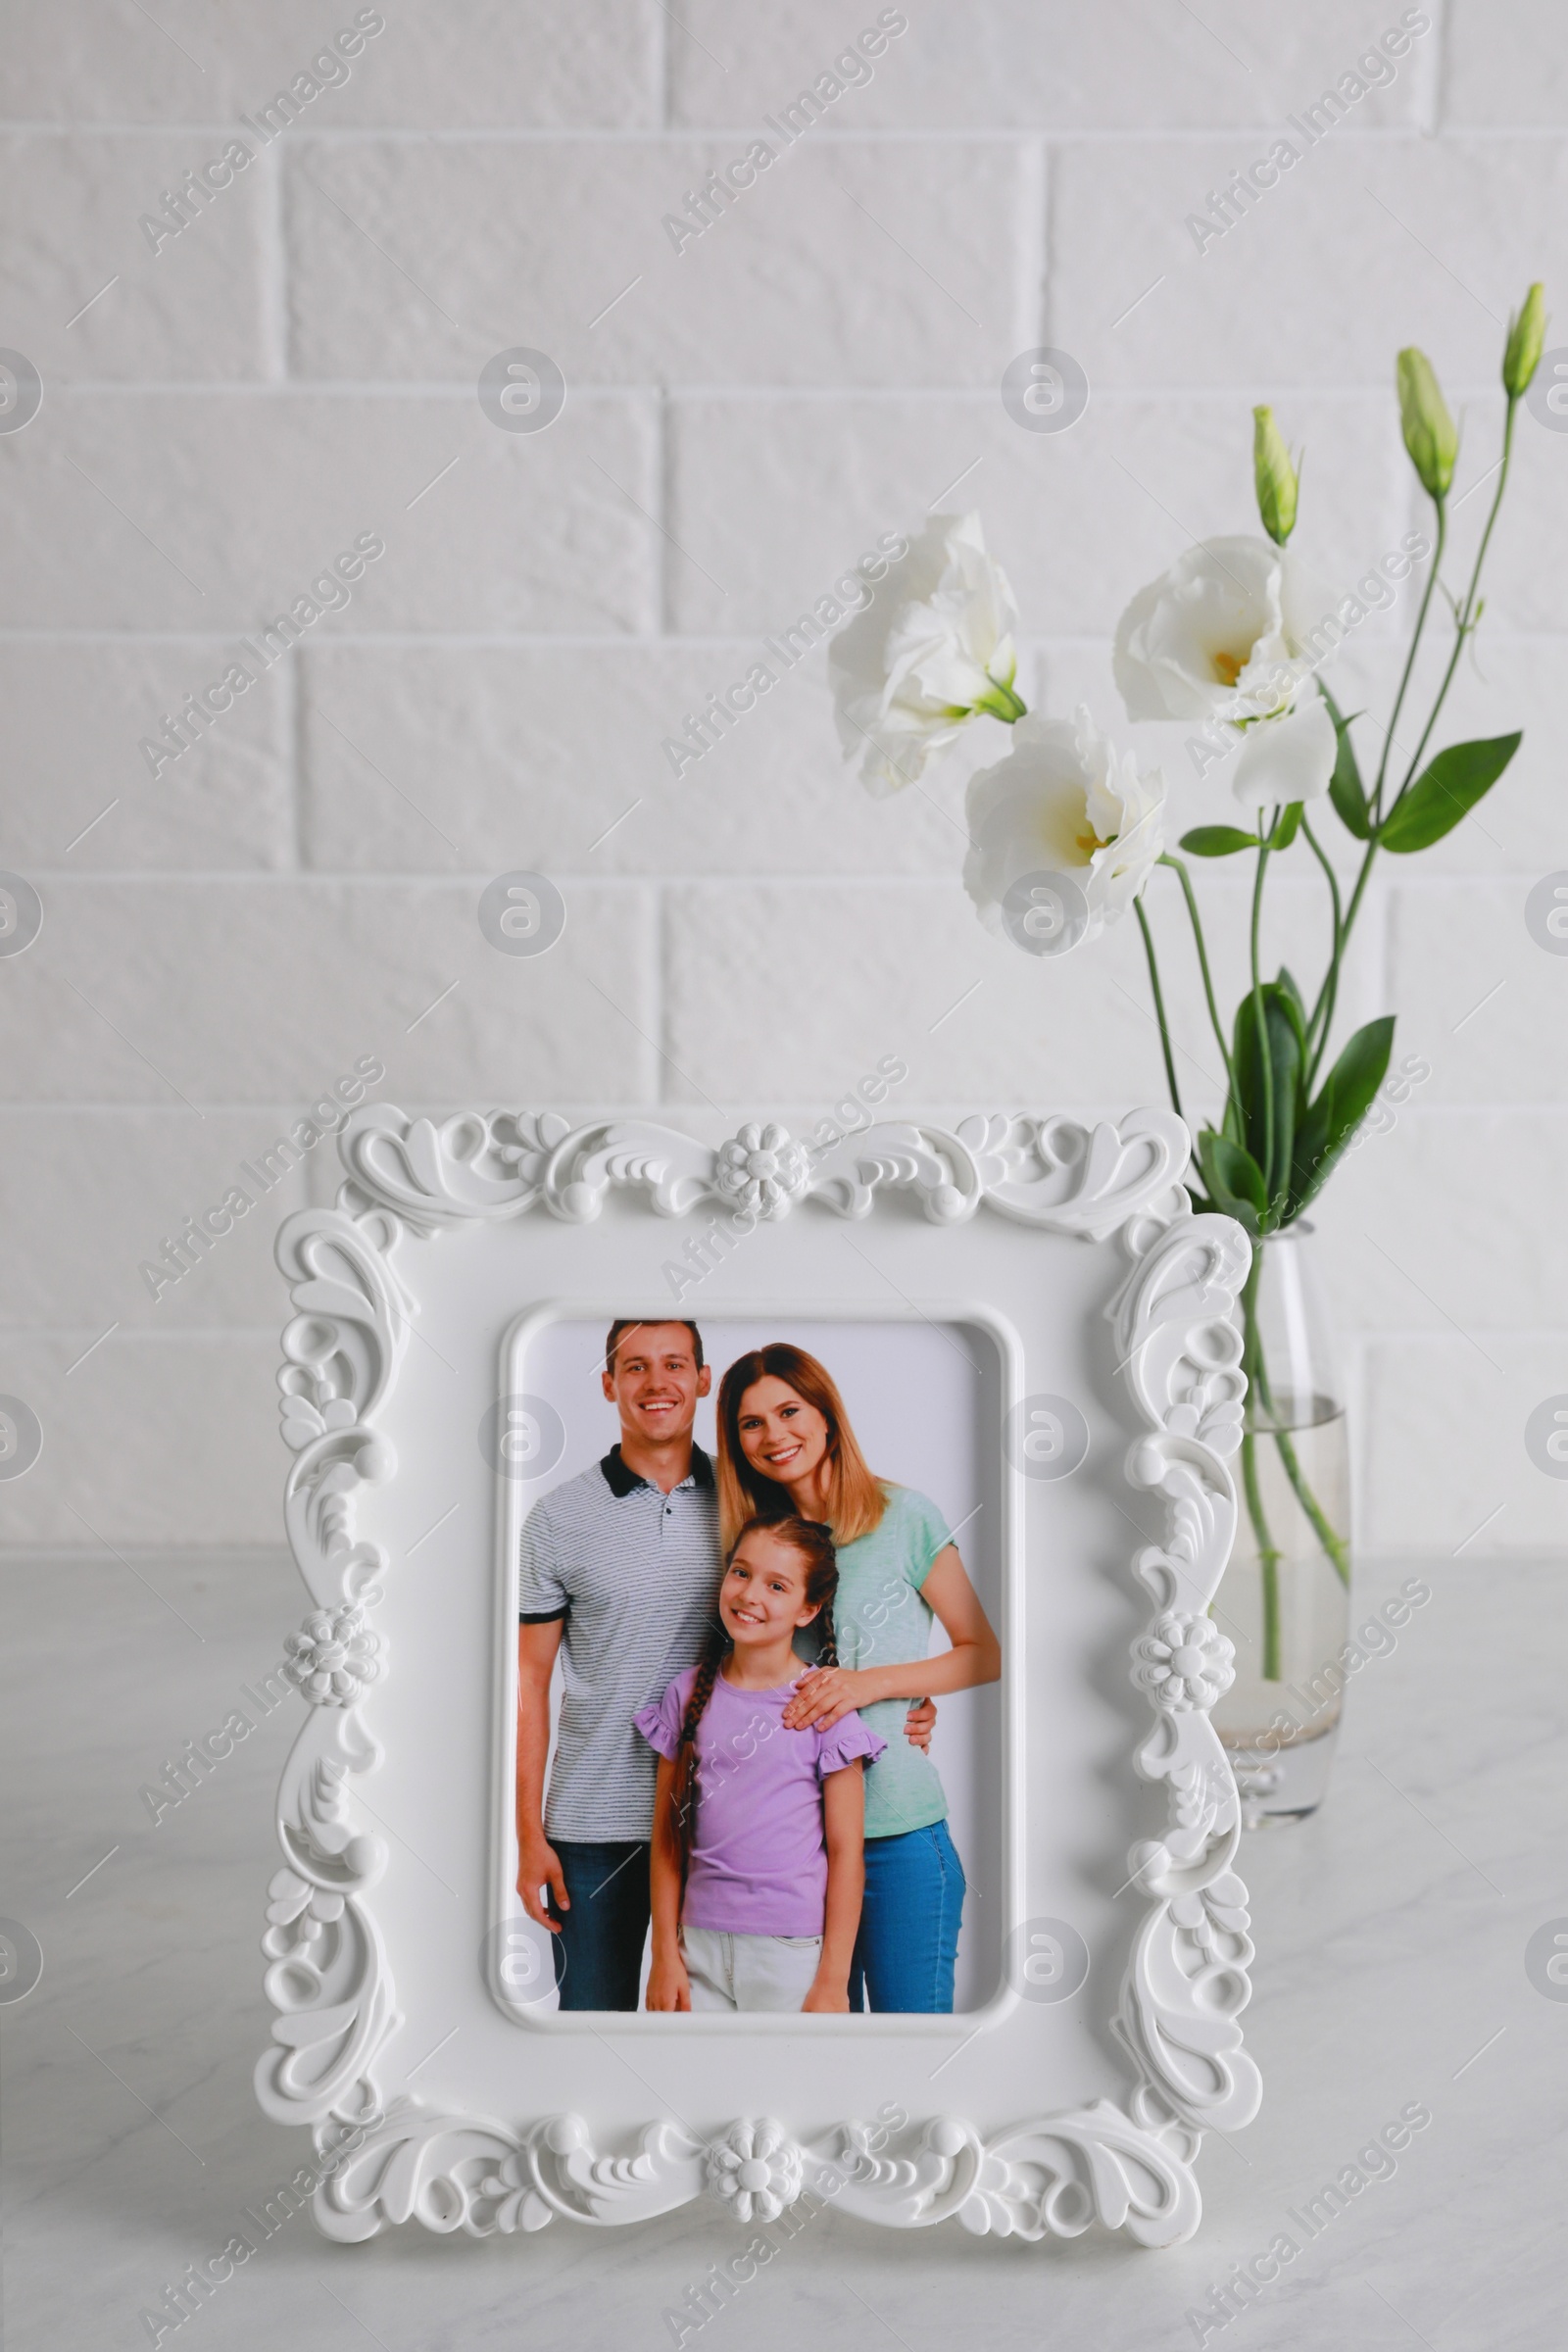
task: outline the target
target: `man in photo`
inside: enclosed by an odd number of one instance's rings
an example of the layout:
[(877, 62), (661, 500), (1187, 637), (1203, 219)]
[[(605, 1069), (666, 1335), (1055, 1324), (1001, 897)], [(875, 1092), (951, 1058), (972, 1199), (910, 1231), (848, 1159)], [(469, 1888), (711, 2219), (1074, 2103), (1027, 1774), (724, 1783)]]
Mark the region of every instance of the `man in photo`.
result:
[[(527, 1915), (553, 1932), (561, 2007), (567, 2010), (635, 2010), (650, 1909), (650, 1849), (658, 1758), (636, 1730), (634, 1717), (700, 1656), (714, 1610), (720, 1566), (713, 1470), (709, 1455), (692, 1440), (695, 1409), (711, 1385), (697, 1325), (684, 1321), (648, 1324), (617, 1318), (609, 1331), (601, 1384), (619, 1416), (619, 1440), (601, 1460), (539, 1499), (525, 1520), (520, 1554), (516, 1801), (520, 1895)], [(560, 1654), (564, 1684), (556, 1754), (544, 1804), (552, 1673)]]

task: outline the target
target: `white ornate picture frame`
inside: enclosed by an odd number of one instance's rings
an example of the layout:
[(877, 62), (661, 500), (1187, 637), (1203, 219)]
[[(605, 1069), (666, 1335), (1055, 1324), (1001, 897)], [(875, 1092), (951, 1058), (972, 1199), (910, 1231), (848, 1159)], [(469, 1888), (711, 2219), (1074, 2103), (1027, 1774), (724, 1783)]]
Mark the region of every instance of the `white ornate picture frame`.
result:
[[(1250, 1259), (1239, 1226), (1190, 1207), (1182, 1122), (1152, 1109), (1090, 1128), (1057, 1117), (975, 1115), (950, 1134), (920, 1123), (874, 1124), (823, 1155), (760, 1126), (717, 1149), (662, 1124), (472, 1111), (438, 1123), (365, 1104), (339, 1136), (347, 1177), (334, 1205), (291, 1215), (276, 1245), (295, 1309), (284, 1333), (285, 1524), (311, 1610), (287, 1645), (308, 1711), (281, 1779), (266, 1954), (275, 2024), (256, 2082), (267, 2115), (313, 2129), (315, 2219), (329, 2236), (356, 2240), (409, 2220), (472, 2234), (642, 2221), (710, 2193), (743, 2224), (772, 2219), (809, 2187), (868, 2222), (1043, 2238), (1102, 2224), (1153, 2247), (1190, 2237), (1201, 2211), (1195, 2166), (1205, 2130), (1235, 2132), (1256, 2113), (1260, 2084), (1240, 2030), (1250, 1958), (1234, 1780), (1207, 1712), (1230, 1680), (1230, 1647), (1208, 1614), (1233, 1541), (1244, 1385), (1235, 1304)], [(477, 1437), (505, 1383), (509, 1336), (538, 1310), (732, 1317), (777, 1311), (780, 1298), (827, 1300), (846, 1316), (963, 1318), (1000, 1333), (1004, 1415), (1045, 1394), (1082, 1406), (1089, 1453), (1074, 1477), (1042, 1480), (1003, 1467), (1012, 1524), (1003, 1611), (1006, 1920), (981, 1925), (1004, 1958), (997, 1996), (951, 2018), (596, 2015), (593, 2021), (510, 2016), (495, 1975), (515, 1671), (514, 1514)], [(1030, 1972), (1039, 1927), (1081, 1933), (1088, 1973), (1067, 1997)], [(675, 1305), (677, 1265), (704, 1267), (701, 1291)]]

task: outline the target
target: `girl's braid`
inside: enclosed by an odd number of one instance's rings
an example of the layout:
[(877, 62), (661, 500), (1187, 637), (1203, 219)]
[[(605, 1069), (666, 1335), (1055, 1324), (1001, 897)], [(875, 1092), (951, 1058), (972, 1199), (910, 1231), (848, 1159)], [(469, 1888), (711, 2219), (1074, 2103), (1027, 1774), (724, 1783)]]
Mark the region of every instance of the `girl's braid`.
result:
[(700, 1658), (692, 1691), (685, 1710), (681, 1731), (681, 1744), (685, 1746), (694, 1742), (696, 1731), (710, 1701), (719, 1666), (731, 1642), (720, 1622), (715, 1620), (709, 1630)]
[(698, 1792), (695, 1743), (696, 1732), (710, 1699), (719, 1667), (731, 1644), (721, 1621), (715, 1617), (707, 1633), (691, 1693), (684, 1712), (675, 1762), (675, 1774), (671, 1793), (671, 1815), (679, 1854), (682, 1886), (685, 1882), (693, 1840)]

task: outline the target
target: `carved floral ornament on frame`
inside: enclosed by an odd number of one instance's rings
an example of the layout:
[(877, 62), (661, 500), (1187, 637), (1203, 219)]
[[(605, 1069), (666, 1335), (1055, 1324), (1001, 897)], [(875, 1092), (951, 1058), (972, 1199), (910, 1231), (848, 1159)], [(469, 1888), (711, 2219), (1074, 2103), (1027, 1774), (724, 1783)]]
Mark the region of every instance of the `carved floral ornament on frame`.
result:
[[(276, 1819), (283, 1860), (270, 1886), (266, 1987), (277, 2016), (255, 2081), (269, 2117), (308, 2126), (334, 2162), (314, 2192), (315, 2220), (329, 2237), (357, 2241), (405, 2221), (482, 2236), (571, 2221), (600, 2225), (642, 2221), (707, 2195), (743, 2223), (775, 2217), (812, 2188), (863, 2220), (908, 2230), (955, 2218), (975, 2233), (1074, 2236), (1096, 2222), (1155, 2247), (1189, 2238), (1200, 2215), (1195, 2161), (1206, 2131), (1235, 2132), (1255, 2115), (1261, 2087), (1238, 2022), (1250, 1994), (1247, 1894), (1234, 1867), (1241, 1828), (1232, 1775), (1207, 1712), (1231, 1679), (1229, 1647), (1207, 1614), (1233, 1541), (1238, 1499), (1227, 1464), (1240, 1442), (1244, 1387), (1234, 1307), (1250, 1259), (1246, 1236), (1228, 1217), (1194, 1213), (1183, 1184), (1190, 1139), (1173, 1113), (1147, 1109), (1089, 1128), (1061, 1118), (979, 1114), (948, 1132), (920, 1123), (877, 1124), (820, 1162), (776, 1129), (745, 1129), (718, 1150), (641, 1119), (572, 1125), (555, 1114), (472, 1112), (436, 1123), (367, 1103), (338, 1139), (347, 1176), (333, 1207), (303, 1209), (282, 1224), (276, 1250), (296, 1310), (282, 1335), (286, 1531), (311, 1605), (288, 1649), (308, 1713), (282, 1774)], [(758, 1219), (866, 1219), (893, 1195), (909, 1196), (931, 1224), (956, 1230), (980, 1215), (1101, 1250), (1129, 1487), (1163, 1509), (1163, 1532), (1130, 1561), (1152, 1605), (1133, 1644), (1131, 1672), (1153, 1716), (1130, 1762), (1166, 1799), (1163, 1827), (1104, 1861), (1143, 1906), (1109, 2029), (1124, 2060), (1116, 2094), (1035, 2116), (1022, 2089), (1019, 2120), (982, 2131), (956, 2113), (909, 2113), (898, 2131), (851, 2117), (804, 2138), (764, 2112), (702, 2133), (670, 2114), (632, 2124), (618, 2146), (602, 2150), (579, 2115), (556, 2111), (514, 2126), (399, 2091), (394, 1959), (374, 1899), (390, 1856), (381, 1819), (355, 1792), (383, 1763), (374, 1708), (388, 1678), (419, 1670), (377, 1630), (390, 1569), (387, 1549), (355, 1530), (365, 1489), (396, 1487), (398, 1455), (381, 1423), (440, 1257), (476, 1229), (533, 1217), (553, 1226), (592, 1226), (612, 1194), (667, 1221), (739, 1206)]]

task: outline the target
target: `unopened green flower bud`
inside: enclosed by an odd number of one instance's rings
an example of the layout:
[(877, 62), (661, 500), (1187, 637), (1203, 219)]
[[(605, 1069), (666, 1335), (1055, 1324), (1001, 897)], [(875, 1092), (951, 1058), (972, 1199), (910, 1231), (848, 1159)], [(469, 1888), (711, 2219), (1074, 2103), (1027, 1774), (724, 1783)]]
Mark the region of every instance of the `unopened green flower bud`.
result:
[(1259, 515), (1265, 530), (1275, 543), (1282, 546), (1288, 541), (1297, 519), (1298, 478), (1269, 406), (1254, 407), (1254, 479)]
[(1424, 488), (1435, 501), (1446, 496), (1451, 484), (1458, 445), (1458, 435), (1429, 360), (1417, 347), (1406, 347), (1397, 355), (1396, 375), (1404, 444)]
[(1538, 367), (1543, 350), (1547, 322), (1543, 286), (1539, 281), (1531, 285), (1521, 312), (1511, 321), (1502, 367), (1502, 381), (1509, 400), (1516, 400), (1526, 392)]

